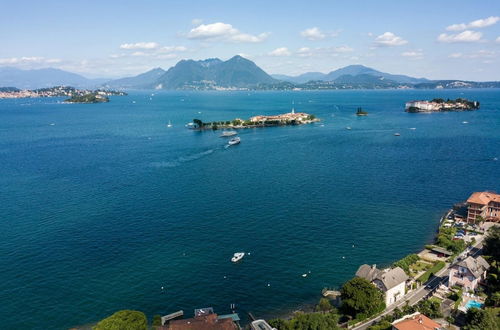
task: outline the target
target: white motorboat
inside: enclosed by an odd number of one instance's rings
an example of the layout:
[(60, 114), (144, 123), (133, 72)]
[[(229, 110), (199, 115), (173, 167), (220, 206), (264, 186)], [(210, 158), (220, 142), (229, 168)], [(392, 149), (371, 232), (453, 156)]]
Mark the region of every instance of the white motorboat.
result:
[(351, 130), (351, 127), (347, 126), (349, 127), (346, 127), (347, 130)]
[(222, 137), (229, 137), (239, 134), (235, 131), (223, 131), (221, 135), (219, 136)]
[(242, 140), (238, 137), (237, 137), (230, 139), (228, 142), (229, 145), (235, 145), (240, 143), (241, 141)]
[(172, 126), (170, 119), (167, 125), (168, 128), (172, 127)]
[(231, 259), (232, 262), (235, 263), (241, 260), (245, 255), (245, 253), (243, 252), (236, 252), (238, 253), (234, 253), (233, 257)]
[(400, 136), (400, 133), (394, 133), (394, 136)]

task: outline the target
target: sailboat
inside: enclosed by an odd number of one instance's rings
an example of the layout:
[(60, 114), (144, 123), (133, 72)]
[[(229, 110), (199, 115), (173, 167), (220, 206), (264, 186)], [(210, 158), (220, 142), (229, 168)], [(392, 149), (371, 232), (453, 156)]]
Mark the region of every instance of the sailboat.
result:
[(172, 126), (170, 119), (167, 125), (168, 128), (172, 127)]

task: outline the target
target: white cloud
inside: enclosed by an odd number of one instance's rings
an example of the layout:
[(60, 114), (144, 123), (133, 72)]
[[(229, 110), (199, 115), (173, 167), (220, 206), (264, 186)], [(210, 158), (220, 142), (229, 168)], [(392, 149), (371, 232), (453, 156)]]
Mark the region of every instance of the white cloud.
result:
[(62, 60), (54, 58), (36, 57), (32, 56), (34, 57), (18, 57), (4, 58), (0, 58), (0, 64), (32, 64), (53, 64), (62, 62)]
[(423, 52), (421, 50), (417, 50), (415, 51), (408, 51), (401, 53), (402, 56), (415, 59), (422, 59), (423, 57)]
[(479, 19), (466, 24), (465, 23), (455, 24), (451, 25), (446, 28), (446, 30), (451, 31), (460, 31), (468, 29), (481, 28), (487, 27), (496, 24), (499, 20), (500, 22), (500, 17), (496, 16), (492, 16), (483, 19)]
[(321, 40), (325, 38), (326, 36), (320, 29), (316, 27), (311, 27), (313, 28), (310, 28), (300, 32), (300, 35), (305, 38), (309, 40)]
[(155, 49), (159, 47), (159, 44), (155, 42), (140, 42), (136, 43), (127, 43), (120, 45), (120, 49), (125, 49), (129, 50), (142, 49), (146, 50)]
[(300, 57), (310, 57), (314, 55), (314, 54), (309, 47), (302, 47), (297, 51), (297, 55)]
[(268, 55), (273, 56), (290, 56), (291, 54), (291, 52), (287, 49), (289, 48), (284, 47), (280, 47), (270, 52)]
[(453, 53), (448, 56), (450, 58), (459, 58), (463, 57), (463, 54), (461, 53)]
[(488, 50), (481, 50), (467, 54), (459, 53), (453, 53), (448, 56), (450, 58), (462, 58), (466, 59), (485, 58), (494, 58), (497, 56), (497, 52)]
[(264, 41), (269, 35), (269, 33), (262, 33), (258, 35), (254, 35), (242, 33), (237, 29), (230, 24), (220, 22), (209, 24), (202, 24), (190, 30), (186, 37), (190, 39), (209, 40), (220, 40), (236, 42), (243, 42), (256, 43)]
[(184, 52), (188, 50), (185, 46), (164, 46), (159, 49), (158, 52), (162, 53), (179, 52)]
[(374, 43), (378, 46), (398, 46), (403, 45), (408, 43), (409, 42), (405, 40), (391, 32), (386, 32), (376, 37)]
[(195, 26), (202, 24), (203, 22), (203, 20), (198, 18), (194, 18), (193, 20), (192, 18), (191, 24), (193, 25), (197, 25)]
[(302, 57), (325, 56), (337, 56), (340, 54), (350, 53), (350, 52), (354, 51), (354, 49), (348, 46), (344, 45), (336, 47), (319, 47), (311, 49), (312, 48), (307, 47), (303, 47), (298, 49), (296, 53), (297, 56)]
[(332, 51), (335, 53), (348, 53), (353, 51), (354, 49), (348, 46), (344, 46), (346, 45), (342, 46), (336, 47), (331, 48), (331, 52)]
[(481, 40), (482, 34), (483, 33), (474, 31), (468, 30), (467, 30), (457, 34), (449, 34), (443, 33), (438, 36), (437, 40), (441, 42), (450, 43), (457, 43), (476, 42), (480, 42)]

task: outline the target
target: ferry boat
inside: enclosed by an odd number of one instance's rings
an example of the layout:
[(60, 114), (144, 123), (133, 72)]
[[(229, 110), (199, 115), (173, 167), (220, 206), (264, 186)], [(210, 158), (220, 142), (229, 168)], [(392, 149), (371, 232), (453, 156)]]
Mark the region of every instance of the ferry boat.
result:
[(230, 139), (228, 142), (229, 145), (235, 145), (240, 143), (241, 141), (242, 140), (238, 137), (237, 137)]
[(245, 255), (245, 253), (243, 252), (236, 252), (238, 253), (234, 253), (233, 257), (231, 259), (232, 262), (235, 263), (241, 260)]
[(223, 131), (221, 135), (219, 136), (222, 137), (228, 137), (233, 136), (239, 134), (235, 131)]

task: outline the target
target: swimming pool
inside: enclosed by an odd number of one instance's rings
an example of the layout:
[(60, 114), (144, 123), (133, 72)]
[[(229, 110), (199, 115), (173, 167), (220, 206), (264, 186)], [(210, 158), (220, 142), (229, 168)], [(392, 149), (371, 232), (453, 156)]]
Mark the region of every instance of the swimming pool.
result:
[(466, 304), (465, 307), (466, 309), (473, 308), (473, 307), (476, 308), (481, 308), (483, 305), (484, 304), (474, 300), (469, 300)]

